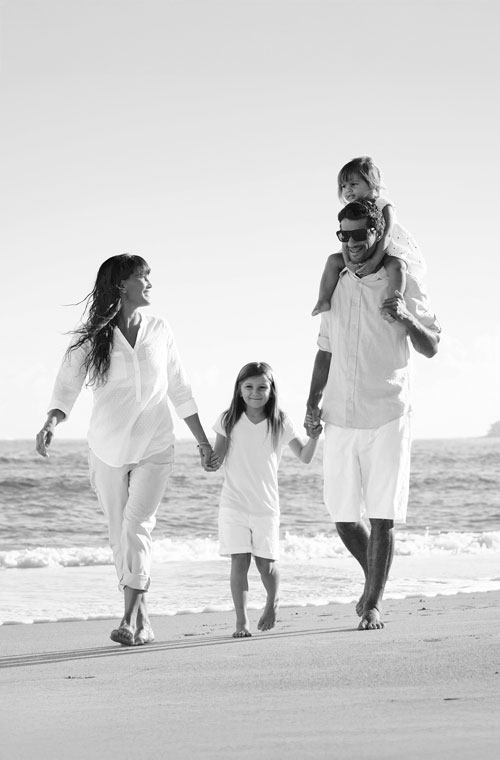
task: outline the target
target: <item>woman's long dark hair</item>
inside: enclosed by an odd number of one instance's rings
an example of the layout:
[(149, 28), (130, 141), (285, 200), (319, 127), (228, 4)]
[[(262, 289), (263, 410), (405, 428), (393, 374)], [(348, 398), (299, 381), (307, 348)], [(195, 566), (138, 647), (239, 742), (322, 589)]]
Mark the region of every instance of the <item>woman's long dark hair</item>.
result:
[(276, 449), (283, 429), (285, 415), (278, 407), (277, 387), (271, 366), (264, 362), (253, 362), (245, 365), (238, 374), (234, 388), (233, 397), (229, 409), (222, 414), (221, 424), (225, 431), (227, 440), (227, 449), (230, 447), (232, 430), (246, 408), (246, 406), (241, 394), (241, 386), (244, 381), (252, 377), (263, 376), (268, 380), (271, 386), (270, 397), (264, 408), (267, 420), (268, 430), (272, 437), (273, 448)]
[(88, 312), (87, 319), (72, 333), (77, 336), (67, 351), (67, 355), (84, 344), (89, 342), (90, 346), (85, 359), (84, 365), (88, 379), (88, 385), (100, 384), (105, 381), (110, 363), (110, 356), (113, 345), (113, 332), (121, 306), (120, 283), (137, 272), (143, 272), (149, 274), (150, 269), (146, 261), (138, 255), (126, 254), (122, 254), (109, 257), (99, 268), (93, 290), (84, 300), (86, 304), (84, 315)]

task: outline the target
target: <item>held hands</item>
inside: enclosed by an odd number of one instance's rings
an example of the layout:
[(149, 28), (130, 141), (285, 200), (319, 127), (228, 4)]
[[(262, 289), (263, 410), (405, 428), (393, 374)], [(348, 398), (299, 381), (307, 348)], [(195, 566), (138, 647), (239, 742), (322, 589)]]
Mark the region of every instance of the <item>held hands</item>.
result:
[(207, 442), (205, 443), (198, 444), (198, 449), (200, 454), (201, 464), (205, 471), (210, 472), (216, 471), (220, 467), (220, 463), (219, 458), (214, 452), (210, 443)]
[(383, 301), (380, 310), (382, 317), (388, 321), (397, 321), (403, 323), (406, 321), (413, 321), (413, 318), (407, 307), (402, 293), (396, 290), (393, 295)]
[(308, 437), (315, 439), (319, 437), (324, 427), (321, 424), (321, 410), (317, 407), (314, 408), (308, 408), (304, 422), (304, 426), (306, 430)]

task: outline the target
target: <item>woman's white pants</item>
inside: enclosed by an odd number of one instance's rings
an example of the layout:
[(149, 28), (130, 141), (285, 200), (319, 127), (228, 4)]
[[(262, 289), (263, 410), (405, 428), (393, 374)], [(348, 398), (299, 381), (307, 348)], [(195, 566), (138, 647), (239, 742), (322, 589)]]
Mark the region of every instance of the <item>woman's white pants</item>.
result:
[(164, 451), (147, 458), (137, 463), (114, 467), (109, 466), (89, 451), (90, 480), (99, 502), (108, 522), (109, 540), (113, 553), (120, 589), (127, 587), (145, 591), (149, 588), (152, 550), (152, 531), (156, 523), (156, 513), (166, 488), (173, 465), (174, 453), (172, 445)]

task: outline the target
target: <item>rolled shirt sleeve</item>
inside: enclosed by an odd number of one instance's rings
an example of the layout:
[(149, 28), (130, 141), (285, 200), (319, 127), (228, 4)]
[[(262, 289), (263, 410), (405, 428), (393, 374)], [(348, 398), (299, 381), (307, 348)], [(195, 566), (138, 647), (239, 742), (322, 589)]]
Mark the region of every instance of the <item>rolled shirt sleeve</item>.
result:
[(414, 277), (408, 275), (406, 289), (404, 295), (405, 302), (408, 309), (423, 326), (436, 332), (441, 334), (441, 327), (433, 310), (427, 294), (422, 287)]

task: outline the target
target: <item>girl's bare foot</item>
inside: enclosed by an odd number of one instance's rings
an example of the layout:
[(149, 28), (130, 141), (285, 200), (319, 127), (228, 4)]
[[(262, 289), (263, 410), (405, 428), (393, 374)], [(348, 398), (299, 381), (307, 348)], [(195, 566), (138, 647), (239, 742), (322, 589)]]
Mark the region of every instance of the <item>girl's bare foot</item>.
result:
[(317, 302), (317, 303), (313, 310), (311, 316), (315, 316), (323, 312), (329, 311), (331, 307), (330, 302), (325, 300), (325, 301), (321, 300)]
[(135, 646), (134, 634), (134, 630), (127, 622), (122, 620), (119, 627), (111, 632), (110, 636), (111, 640), (124, 646)]
[(250, 631), (248, 621), (242, 623), (236, 622), (236, 629), (232, 635), (233, 638), (240, 638), (251, 637), (252, 635)]
[(259, 630), (264, 631), (270, 630), (275, 627), (276, 622), (277, 618), (278, 602), (277, 600), (274, 602), (268, 602), (259, 621), (257, 626)]
[(147, 621), (143, 621), (136, 631), (134, 640), (136, 645), (143, 645), (154, 642), (154, 633), (149, 620)]

